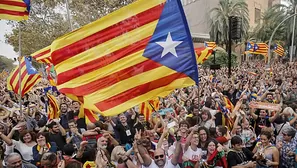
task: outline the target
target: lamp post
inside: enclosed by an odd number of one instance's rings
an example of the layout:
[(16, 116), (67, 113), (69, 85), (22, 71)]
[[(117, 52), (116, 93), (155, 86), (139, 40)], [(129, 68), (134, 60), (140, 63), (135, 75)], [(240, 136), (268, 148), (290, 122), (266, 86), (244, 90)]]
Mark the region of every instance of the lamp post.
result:
[(297, 10), (296, 12), (297, 6), (296, 4), (294, 11), (293, 27), (291, 41), (290, 56), (290, 62), (292, 62), (293, 54), (294, 40), (295, 27), (296, 21), (296, 16)]
[(268, 46), (268, 58), (267, 65), (270, 65), (270, 56), (271, 58), (270, 54), (271, 50), (270, 48), (272, 40), (274, 35), (278, 29), (284, 22), (292, 17), (297, 15), (297, 13), (294, 14), (287, 17), (280, 23), (278, 25), (274, 30), (270, 38)]

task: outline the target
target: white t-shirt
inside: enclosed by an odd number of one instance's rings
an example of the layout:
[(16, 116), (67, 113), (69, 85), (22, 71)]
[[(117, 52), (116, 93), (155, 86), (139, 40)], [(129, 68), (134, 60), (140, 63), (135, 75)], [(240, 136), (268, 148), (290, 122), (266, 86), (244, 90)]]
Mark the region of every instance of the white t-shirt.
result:
[(32, 148), (34, 147), (30, 147), (25, 144), (21, 141), (18, 141), (12, 140), (13, 145), (11, 146), (6, 145), (6, 152), (4, 153), (8, 154), (12, 153), (14, 148), (18, 150), (22, 156), (25, 161), (28, 161), (33, 160), (33, 152)]
[[(178, 168), (178, 163), (176, 166), (171, 163), (171, 158), (170, 160), (166, 159), (166, 163), (164, 167), (165, 168)], [(153, 159), (151, 163), (148, 167), (142, 166), (142, 168), (159, 168), (155, 163)]]
[(194, 151), (191, 147), (190, 145), (189, 147), (185, 153), (184, 154), (185, 157), (193, 161), (199, 161), (202, 155), (202, 150), (199, 148), (198, 147), (196, 151)]

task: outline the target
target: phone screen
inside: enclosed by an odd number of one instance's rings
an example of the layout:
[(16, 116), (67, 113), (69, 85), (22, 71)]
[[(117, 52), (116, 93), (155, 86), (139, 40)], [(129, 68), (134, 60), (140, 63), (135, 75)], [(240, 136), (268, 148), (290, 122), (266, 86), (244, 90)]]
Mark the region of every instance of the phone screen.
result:
[(57, 151), (57, 154), (60, 160), (64, 160), (63, 156), (62, 155), (62, 151)]

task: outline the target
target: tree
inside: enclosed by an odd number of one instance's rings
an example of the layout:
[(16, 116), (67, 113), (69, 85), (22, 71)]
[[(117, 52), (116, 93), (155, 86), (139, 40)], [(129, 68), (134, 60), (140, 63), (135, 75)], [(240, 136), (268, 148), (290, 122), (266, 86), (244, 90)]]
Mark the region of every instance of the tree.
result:
[(1, 56), (0, 54), (0, 73), (5, 69), (10, 71), (11, 70), (14, 68), (13, 62), (14, 62), (13, 60), (8, 58), (4, 56)]
[[(228, 65), (228, 55), (226, 51), (217, 50), (215, 53), (216, 64), (218, 64), (222, 66), (223, 67), (227, 67)], [(206, 66), (207, 67), (213, 64), (214, 60), (214, 55), (211, 55), (202, 65), (202, 66)], [(237, 64), (237, 58), (236, 60), (237, 56), (236, 53), (232, 53), (231, 56), (231, 64), (232, 66), (236, 66)]]
[[(275, 8), (271, 8), (266, 11), (265, 11), (261, 17), (261, 23), (259, 24), (255, 27), (253, 32), (254, 32), (253, 36), (255, 37), (257, 41), (264, 42), (270, 41), (269, 40), (275, 28), (281, 21), (285, 19), (286, 15), (283, 10), (282, 10)], [(273, 39), (277, 41), (286, 41), (286, 31), (287, 27), (286, 24), (282, 24), (284, 25), (281, 25), (275, 34), (275, 35)]]
[[(69, 23), (66, 18), (65, 0), (33, 0), (32, 3), (30, 15), (29, 20), (21, 23), (21, 33), (22, 55), (29, 55), (45, 47), (50, 45), (54, 40), (63, 35), (71, 31), (70, 28)], [(121, 7), (130, 3), (135, 0), (71, 0), (70, 3), (70, 12), (72, 20), (71, 20), (75, 28), (78, 28), (84, 25), (96, 20), (105, 15)], [(9, 22), (13, 27), (12, 33), (5, 35), (6, 41), (9, 44), (13, 46), (15, 51), (18, 52), (19, 50), (18, 43), (19, 35), (18, 25), (13, 22)]]
[(210, 14), (211, 18), (210, 20), (211, 32), (210, 30), (211, 39), (214, 40), (218, 39), (219, 43), (226, 46), (227, 49), (229, 30), (229, 17), (232, 16), (238, 16), (242, 18), (242, 36), (246, 36), (248, 32), (249, 28), (249, 20), (248, 7), (247, 3), (243, 0), (220, 0), (219, 2), (219, 6), (212, 9), (211, 8)]

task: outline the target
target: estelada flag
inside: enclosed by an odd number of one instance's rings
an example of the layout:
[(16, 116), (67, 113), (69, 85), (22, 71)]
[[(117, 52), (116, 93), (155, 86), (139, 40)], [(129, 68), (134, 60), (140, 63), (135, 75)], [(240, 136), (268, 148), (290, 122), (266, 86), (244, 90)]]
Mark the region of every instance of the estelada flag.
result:
[[(39, 73), (38, 73), (36, 69), (34, 70), (32, 69), (32, 65), (30, 61), (25, 61), (25, 57), (21, 57), (20, 67), (19, 69), (19, 65), (12, 71), (7, 79), (7, 86), (8, 90), (11, 90), (15, 92), (13, 93), (19, 94), (19, 79), (21, 79), (21, 92), (21, 96), (23, 96), (32, 89), (34, 85), (38, 83), (41, 79), (41, 77)], [(19, 70), (21, 70), (21, 78), (20, 78), (19, 74)]]
[(204, 42), (204, 46), (209, 49), (214, 50), (216, 47), (216, 42)]
[(140, 113), (141, 115), (142, 113), (145, 117), (146, 121), (148, 121), (150, 116), (154, 111), (158, 111), (159, 109), (159, 105), (160, 103), (159, 98), (157, 98), (155, 99), (146, 101), (146, 102), (141, 103), (139, 107)]
[(166, 96), (175, 89), (190, 86), (198, 83), (198, 71), (196, 63), (195, 54), (191, 36), (182, 6), (180, 0), (139, 0), (131, 4), (81, 28), (63, 36), (56, 40), (51, 45), (51, 56), (57, 75), (57, 88), (63, 93), (83, 97), (85, 107), (90, 110), (97, 111), (106, 116), (114, 116), (155, 97)]
[(273, 52), (274, 52), (280, 56), (284, 56), (284, 48), (279, 44), (275, 44)]
[(28, 19), (30, 10), (30, 0), (0, 0), (0, 19), (11, 20), (19, 21), (26, 20)]

